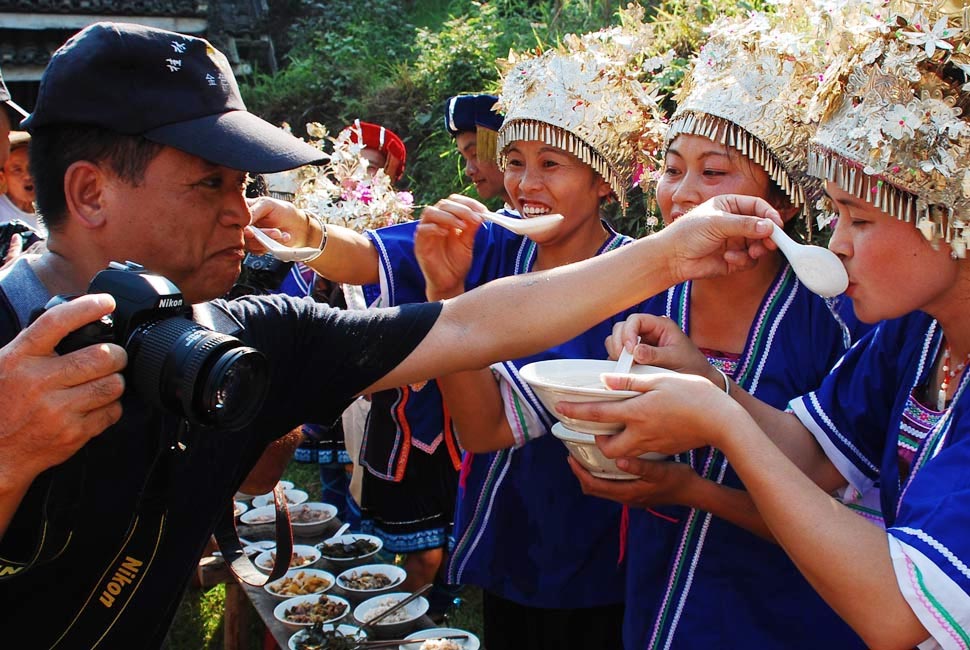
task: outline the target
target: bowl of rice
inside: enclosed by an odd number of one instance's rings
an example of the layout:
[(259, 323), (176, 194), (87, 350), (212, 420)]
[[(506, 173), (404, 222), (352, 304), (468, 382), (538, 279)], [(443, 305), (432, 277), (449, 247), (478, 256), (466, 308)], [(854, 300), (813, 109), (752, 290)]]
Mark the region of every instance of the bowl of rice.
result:
[[(412, 631), (417, 624), (420, 617), (426, 614), (429, 608), (429, 601), (423, 597), (418, 597), (400, 609), (374, 624), (373, 628), (378, 636), (386, 638), (388, 636), (397, 637)], [(355, 619), (362, 625), (366, 625), (372, 620), (395, 605), (401, 600), (410, 596), (409, 592), (396, 592), (372, 597), (362, 602), (355, 608), (353, 614)]]
[(350, 610), (350, 605), (348, 601), (342, 598), (326, 594), (313, 594), (302, 596), (298, 596), (284, 600), (274, 607), (273, 614), (276, 619), (293, 631), (310, 627), (316, 624), (336, 623), (346, 617)]
[[(477, 636), (464, 630), (453, 628), (440, 627), (421, 630), (407, 635), (404, 640), (412, 641), (425, 640), (421, 645), (416, 643), (399, 646), (400, 650), (479, 650), (481, 644)], [(466, 638), (446, 638), (449, 637), (462, 637)]]

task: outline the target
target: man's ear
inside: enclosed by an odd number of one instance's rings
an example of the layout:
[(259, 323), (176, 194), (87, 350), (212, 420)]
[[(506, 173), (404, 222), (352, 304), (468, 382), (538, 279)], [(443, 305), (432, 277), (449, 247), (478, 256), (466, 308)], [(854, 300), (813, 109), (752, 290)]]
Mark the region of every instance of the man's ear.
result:
[(64, 191), (67, 210), (69, 218), (77, 218), (85, 226), (89, 228), (96, 228), (102, 226), (106, 218), (105, 210), (106, 188), (107, 178), (103, 169), (94, 163), (87, 161), (77, 161), (69, 166), (64, 177)]

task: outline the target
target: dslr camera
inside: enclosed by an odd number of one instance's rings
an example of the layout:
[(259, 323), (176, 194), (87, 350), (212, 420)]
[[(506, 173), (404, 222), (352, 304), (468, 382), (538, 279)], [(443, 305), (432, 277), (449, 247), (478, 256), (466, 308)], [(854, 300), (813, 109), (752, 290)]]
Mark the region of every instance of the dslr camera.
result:
[[(129, 356), (125, 372), (126, 382), (147, 402), (196, 424), (227, 429), (238, 429), (250, 423), (262, 405), (268, 385), (268, 368), (265, 356), (232, 336), (214, 331), (193, 321), (191, 307), (185, 304), (179, 289), (168, 279), (148, 272), (138, 264), (111, 262), (108, 268), (97, 273), (89, 285), (87, 293), (107, 293), (114, 297), (117, 306), (114, 312), (67, 335), (55, 349), (62, 354), (97, 343), (115, 343), (124, 348)], [(71, 300), (77, 296), (54, 296), (43, 310)]]

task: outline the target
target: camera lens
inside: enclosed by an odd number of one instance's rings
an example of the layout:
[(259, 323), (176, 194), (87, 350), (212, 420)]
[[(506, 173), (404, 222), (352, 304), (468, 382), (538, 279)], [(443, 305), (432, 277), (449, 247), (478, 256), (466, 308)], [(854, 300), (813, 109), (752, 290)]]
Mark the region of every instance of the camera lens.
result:
[(229, 429), (239, 428), (249, 423), (261, 407), (267, 388), (268, 369), (264, 355), (233, 337), (213, 331), (185, 318), (173, 317), (140, 325), (134, 330), (126, 347), (129, 352), (128, 374), (135, 389), (149, 402), (181, 415), (195, 423)]

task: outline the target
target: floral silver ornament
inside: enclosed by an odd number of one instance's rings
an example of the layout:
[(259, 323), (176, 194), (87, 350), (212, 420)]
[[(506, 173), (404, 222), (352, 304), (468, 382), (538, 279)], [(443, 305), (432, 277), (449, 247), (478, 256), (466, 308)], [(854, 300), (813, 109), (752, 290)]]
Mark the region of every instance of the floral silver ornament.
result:
[(643, 20), (644, 10), (636, 4), (621, 11), (621, 26), (579, 36), (568, 35), (561, 46), (538, 54), (526, 53), (510, 55), (506, 65), (499, 100), (494, 109), (506, 115), (498, 136), (499, 165), (503, 170), (507, 164), (506, 152), (511, 143), (521, 140), (537, 140), (572, 153), (602, 176), (618, 199), (622, 209), (626, 210), (626, 194), (642, 151), (657, 151), (662, 140), (661, 112), (654, 85), (645, 80), (658, 63), (656, 59), (643, 60), (645, 52), (651, 52), (651, 28)]
[(872, 25), (843, 58), (826, 70), (837, 90), (815, 98), (825, 116), (810, 144), (809, 172), (899, 219), (912, 222), (930, 242), (950, 244), (954, 256), (965, 257), (969, 235), (966, 221), (970, 208), (970, 126), (963, 111), (970, 103), (965, 93), (970, 72), (970, 34), (967, 30), (966, 13), (945, 3), (893, 4), (861, 3), (882, 12), (882, 25)]

